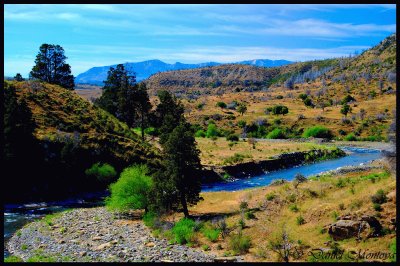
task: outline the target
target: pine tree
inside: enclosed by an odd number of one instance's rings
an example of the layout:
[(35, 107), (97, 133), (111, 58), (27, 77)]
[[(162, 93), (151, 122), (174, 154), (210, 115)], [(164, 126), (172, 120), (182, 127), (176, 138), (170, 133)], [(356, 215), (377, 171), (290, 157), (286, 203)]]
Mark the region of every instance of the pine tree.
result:
[(130, 127), (134, 126), (135, 119), (137, 90), (136, 79), (135, 75), (127, 72), (122, 64), (118, 64), (116, 68), (111, 67), (108, 73), (107, 79), (103, 88), (102, 87), (103, 92), (100, 98), (95, 101), (95, 104), (112, 114), (122, 121), (126, 123)]
[(178, 126), (183, 117), (184, 112), (184, 108), (181, 102), (176, 99), (177, 98), (173, 96), (167, 91), (163, 90), (158, 92), (158, 95), (160, 102), (157, 106), (155, 113), (156, 118), (155, 125), (157, 127), (159, 127), (161, 132), (160, 141), (161, 144), (165, 142), (168, 138), (168, 134), (172, 132), (175, 127)]
[(138, 105), (137, 116), (139, 117), (141, 130), (142, 139), (144, 142), (144, 131), (148, 123), (150, 111), (152, 107), (150, 101), (149, 96), (147, 92), (146, 84), (144, 83), (140, 83), (138, 87), (137, 96), (137, 101)]
[(14, 76), (14, 80), (19, 81), (24, 81), (25, 80), (20, 73), (17, 73), (15, 77)]
[(199, 195), (201, 188), (201, 181), (199, 173), (201, 166), (199, 157), (200, 151), (197, 149), (193, 131), (190, 124), (182, 119), (178, 126), (174, 128), (172, 132), (168, 135), (168, 139), (162, 144), (164, 161), (163, 162), (165, 169), (155, 178), (156, 186), (163, 191), (160, 195), (164, 194), (168, 207), (174, 206), (178, 204), (182, 207), (185, 217), (189, 217), (188, 204), (195, 204), (201, 199)]
[(64, 49), (60, 45), (42, 44), (39, 49), (39, 52), (36, 57), (35, 61), (35, 65), (30, 73), (30, 77), (44, 81), (52, 84), (56, 84), (69, 89), (73, 89), (75, 85), (74, 82), (74, 77), (71, 73), (71, 66), (64, 61), (68, 58), (64, 54)]

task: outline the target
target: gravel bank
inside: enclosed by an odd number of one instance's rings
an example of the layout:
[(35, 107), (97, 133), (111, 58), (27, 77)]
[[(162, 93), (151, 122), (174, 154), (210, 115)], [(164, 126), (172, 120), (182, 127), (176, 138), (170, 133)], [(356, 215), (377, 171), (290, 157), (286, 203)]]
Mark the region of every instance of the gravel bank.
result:
[(212, 262), (216, 256), (210, 252), (202, 252), (186, 246), (171, 244), (166, 240), (153, 237), (149, 229), (139, 220), (126, 220), (114, 219), (112, 214), (103, 207), (78, 209), (63, 213), (51, 220), (51, 226), (43, 220), (30, 223), (17, 232), (6, 245), (11, 254), (20, 257), (25, 260), (38, 253), (54, 257), (57, 261), (98, 262), (159, 262), (163, 261), (180, 262)]

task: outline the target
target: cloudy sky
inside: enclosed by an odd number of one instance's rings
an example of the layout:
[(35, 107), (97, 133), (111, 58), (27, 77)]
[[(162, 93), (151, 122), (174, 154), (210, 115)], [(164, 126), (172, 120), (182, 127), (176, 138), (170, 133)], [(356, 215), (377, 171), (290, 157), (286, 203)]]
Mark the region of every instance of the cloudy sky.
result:
[(68, 5), (64, 4), (38, 5), (9, 4), (4, 6), (4, 75), (13, 76), (18, 72), (27, 77), (39, 48), (42, 43), (58, 44), (63, 47), (74, 75), (78, 75), (92, 67), (128, 62), (136, 62), (154, 59), (159, 59), (168, 63), (180, 62), (187, 63), (196, 63), (212, 61), (221, 62), (232, 62), (254, 59), (284, 59), (294, 61), (301, 61), (345, 56), (371, 47), (396, 30), (396, 5), (227, 5), (128, 5), (82, 4)]

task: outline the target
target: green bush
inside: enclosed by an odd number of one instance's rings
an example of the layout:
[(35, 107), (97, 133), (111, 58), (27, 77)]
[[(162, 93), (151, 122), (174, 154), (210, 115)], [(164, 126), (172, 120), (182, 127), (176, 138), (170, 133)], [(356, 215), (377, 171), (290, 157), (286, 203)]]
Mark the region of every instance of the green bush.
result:
[(146, 134), (152, 136), (158, 136), (159, 134), (159, 132), (157, 128), (151, 127), (149, 127), (145, 129), (144, 132)]
[(386, 202), (387, 200), (387, 198), (384, 191), (381, 189), (379, 189), (372, 197), (371, 195), (371, 200), (373, 203), (382, 204)]
[(209, 138), (214, 137), (218, 137), (219, 135), (219, 133), (216, 125), (212, 123), (211, 122), (208, 126), (206, 133), (206, 137)]
[(309, 127), (311, 128), (306, 129), (302, 136), (306, 138), (312, 137), (317, 138), (324, 138), (331, 139), (333, 136), (332, 132), (328, 129), (326, 127), (320, 126), (316, 125), (318, 126)]
[(269, 132), (267, 136), (265, 137), (268, 139), (282, 139), (286, 138), (284, 133), (281, 129), (277, 128), (276, 127), (273, 131)]
[(349, 141), (357, 141), (357, 137), (353, 134), (355, 133), (349, 133), (344, 139), (344, 140)]
[(117, 173), (113, 166), (107, 163), (102, 164), (98, 162), (98, 163), (93, 164), (91, 168), (85, 170), (85, 174), (89, 176), (95, 176), (99, 181), (106, 182), (112, 181), (112, 179), (116, 177)]
[(256, 217), (252, 211), (247, 211), (245, 214), (245, 218), (249, 220), (252, 219), (256, 219)]
[(289, 207), (289, 209), (293, 212), (298, 212), (299, 210), (298, 206), (295, 204), (291, 204)]
[(212, 242), (216, 242), (217, 241), (221, 231), (222, 230), (210, 228), (203, 228), (202, 232), (205, 237)]
[(307, 97), (307, 98), (303, 100), (303, 102), (306, 106), (313, 107), (314, 105), (311, 99)]
[(229, 135), (225, 138), (229, 141), (239, 141), (239, 136), (236, 134), (231, 134)]
[(148, 212), (143, 215), (142, 219), (145, 225), (151, 228), (154, 228), (156, 224), (157, 218), (158, 217), (156, 213), (154, 212)]
[(5, 258), (4, 257), (4, 262), (8, 263), (9, 262), (23, 262), (23, 261), (20, 257), (14, 256), (10, 256)]
[(300, 225), (305, 224), (305, 220), (304, 219), (301, 215), (297, 217), (296, 220), (297, 225)]
[(269, 201), (273, 201), (271, 200), (275, 199), (276, 195), (272, 192), (266, 195), (266, 199)]
[(222, 109), (227, 107), (226, 103), (222, 102), (217, 102), (216, 106), (222, 108)]
[(395, 255), (393, 257), (391, 260), (392, 262), (396, 262), (396, 252), (397, 248), (396, 243), (396, 238), (394, 238), (391, 243), (389, 249), (390, 247), (390, 252)]
[(223, 162), (225, 165), (238, 163), (243, 162), (244, 158), (248, 157), (250, 156), (246, 156), (238, 153), (235, 153), (233, 156), (226, 158)]
[(230, 240), (230, 247), (234, 252), (238, 254), (242, 254), (247, 253), (249, 249), (251, 246), (251, 241), (250, 237), (241, 235), (243, 234), (242, 233), (241, 231), (239, 234), (235, 235), (232, 236)]
[(204, 130), (198, 130), (197, 132), (196, 130), (195, 137), (204, 137), (202, 138), (206, 137), (206, 132), (205, 134)]
[(195, 223), (192, 219), (184, 218), (182, 219), (176, 223), (172, 229), (172, 231), (175, 237), (175, 241), (180, 244), (184, 244), (193, 242), (194, 240), (194, 231), (193, 229), (195, 225)]
[(307, 94), (303, 93), (302, 92), (299, 96), (299, 98), (303, 100), (303, 101), (307, 98), (308, 98)]
[(341, 102), (341, 104), (345, 104), (351, 102), (351, 101), (355, 101), (355, 98), (354, 98), (350, 95), (349, 94), (343, 98)]
[(147, 210), (150, 203), (150, 194), (153, 188), (153, 180), (148, 174), (149, 171), (146, 165), (135, 165), (124, 169), (117, 181), (109, 186), (111, 194), (105, 201), (106, 205), (109, 209), (121, 211), (126, 211), (132, 209), (143, 209)]
[(244, 128), (246, 125), (246, 121), (241, 120), (239, 121), (238, 121), (237, 125), (239, 126), (237, 127)]
[(381, 204), (377, 203), (373, 203), (373, 206), (374, 210), (380, 212), (378, 211), (382, 211), (382, 209)]

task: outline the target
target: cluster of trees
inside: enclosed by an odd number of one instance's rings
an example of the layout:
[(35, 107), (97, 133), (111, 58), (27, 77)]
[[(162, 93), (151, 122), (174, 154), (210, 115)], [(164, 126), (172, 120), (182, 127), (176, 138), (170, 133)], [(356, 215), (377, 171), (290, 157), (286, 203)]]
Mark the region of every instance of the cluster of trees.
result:
[(162, 150), (161, 155), (162, 160), (159, 169), (149, 169), (143, 165), (138, 165), (128, 168), (123, 171), (119, 180), (110, 187), (111, 191), (111, 195), (106, 202), (111, 209), (124, 210), (127, 208), (142, 209), (155, 211), (176, 210), (182, 210), (185, 216), (189, 217), (188, 205), (197, 203), (200, 199), (201, 182), (200, 175), (201, 166), (199, 156), (200, 152), (197, 148), (194, 136), (194, 131), (191, 124), (187, 122), (183, 114), (183, 106), (176, 98), (166, 91), (160, 91), (158, 95), (160, 102), (157, 106), (154, 115), (154, 125), (158, 126), (160, 134), (160, 142)]

